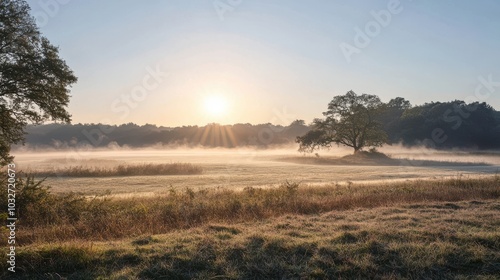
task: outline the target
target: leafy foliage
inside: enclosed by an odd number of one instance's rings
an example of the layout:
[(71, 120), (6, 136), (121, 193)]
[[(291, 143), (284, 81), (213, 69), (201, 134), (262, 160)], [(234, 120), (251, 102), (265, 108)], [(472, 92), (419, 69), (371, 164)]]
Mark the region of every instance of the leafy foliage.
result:
[[(132, 123), (120, 125), (88, 124), (51, 124), (27, 127), (26, 141), (29, 146), (38, 147), (71, 148), (84, 147), (91, 144), (96, 147), (115, 147), (119, 146), (144, 147), (158, 144), (163, 145), (176, 145), (213, 147), (270, 146), (290, 143), (296, 140), (297, 136), (301, 136), (303, 146), (315, 150), (330, 140), (323, 130), (315, 129), (316, 123), (324, 121), (317, 119), (310, 127), (301, 120), (297, 120), (286, 126), (267, 124), (239, 124), (229, 125), (209, 124), (205, 126), (161, 127), (149, 124), (141, 126)], [(485, 103), (473, 103), (467, 104), (463, 101), (439, 102), (428, 103), (411, 107), (410, 103), (399, 96), (386, 103), (381, 104), (375, 115), (375, 122), (387, 135), (388, 143), (401, 143), (407, 146), (420, 145), (430, 143), (435, 148), (460, 148), (493, 149), (500, 148), (500, 113)], [(445, 141), (433, 141), (433, 132), (442, 128)], [(90, 135), (91, 141), (86, 136)]]
[(254, 125), (247, 123), (240, 123), (232, 125), (208, 124), (204, 126), (198, 126), (166, 127), (147, 124), (141, 126), (131, 123), (119, 125), (91, 124), (50, 124), (38, 126), (28, 126), (26, 140), (27, 144), (40, 147), (69, 148), (87, 146), (100, 147), (114, 147), (119, 146), (142, 147), (154, 145), (175, 145), (214, 147), (223, 147), (230, 148), (244, 146), (259, 146), (276, 145), (290, 143), (298, 136), (305, 134), (310, 129), (302, 120), (297, 120), (286, 126), (267, 124)]
[(70, 122), (70, 115), (65, 109), (69, 101), (69, 86), (78, 80), (63, 60), (59, 58), (57, 48), (41, 35), (33, 19), (29, 14), (29, 5), (23, 0), (0, 0), (0, 135), (0, 167), (13, 159), (9, 154), (10, 145), (22, 142), (26, 125), (30, 123), (39, 124), (47, 120), (58, 120), (66, 122)]
[(329, 104), (325, 119), (315, 119), (309, 132), (295, 140), (300, 144), (299, 151), (311, 152), (322, 147), (329, 147), (333, 144), (343, 145), (354, 148), (355, 152), (367, 147), (377, 147), (384, 143), (401, 143), (406, 146), (423, 145), (432, 148), (442, 149), (457, 148), (482, 149), (500, 149), (500, 113), (484, 102), (476, 102), (468, 103), (458, 100), (447, 102), (433, 102), (413, 107), (406, 99), (399, 97), (395, 98), (386, 103), (382, 103), (377, 96), (364, 94), (359, 96), (351, 91), (344, 95), (335, 97)]
[[(429, 103), (406, 110), (397, 122), (396, 127), (399, 135), (395, 135), (404, 144), (409, 146), (422, 143), (435, 148), (442, 148), (463, 147), (468, 148), (491, 149), (498, 148), (500, 141), (500, 123), (495, 117), (499, 113), (486, 103), (478, 103), (478, 102), (467, 104), (463, 101), (456, 100), (451, 102), (435, 102)], [(439, 131), (439, 138), (434, 134)]]
[[(83, 197), (75, 193), (69, 193), (57, 195), (50, 192), (50, 187), (44, 184), (44, 179), (40, 180), (36, 179), (32, 174), (25, 174), (19, 173), (16, 182), (16, 216), (24, 226), (39, 225), (46, 225), (55, 224), (62, 221), (69, 222), (74, 222), (89, 204)], [(0, 197), (2, 204), (7, 202), (7, 192), (1, 192)], [(0, 183), (5, 184), (8, 177), (2, 174), (0, 177)], [(6, 205), (1, 205), (4, 206), (0, 213), (6, 214), (7, 209)]]
[(358, 95), (351, 90), (344, 95), (334, 97), (332, 101), (328, 104), (328, 110), (323, 113), (326, 119), (315, 119), (313, 129), (305, 135), (296, 139), (300, 146), (299, 150), (310, 152), (320, 147), (330, 147), (332, 143), (352, 147), (356, 153), (366, 147), (377, 147), (387, 142), (387, 136), (377, 118), (381, 113), (383, 109), (383, 105), (378, 96), (365, 94)]

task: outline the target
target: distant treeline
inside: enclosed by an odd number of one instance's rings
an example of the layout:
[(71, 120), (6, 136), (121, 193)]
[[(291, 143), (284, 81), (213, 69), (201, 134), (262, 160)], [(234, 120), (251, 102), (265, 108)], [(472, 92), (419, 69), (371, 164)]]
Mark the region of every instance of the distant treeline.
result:
[(31, 126), (27, 128), (26, 143), (31, 146), (64, 148), (91, 145), (95, 147), (114, 147), (118, 146), (143, 147), (157, 145), (199, 147), (225, 147), (229, 148), (245, 146), (266, 146), (293, 143), (296, 137), (304, 134), (310, 129), (301, 121), (296, 121), (288, 126), (284, 126), (269, 124), (261, 124), (257, 125), (247, 124), (221, 125), (213, 123), (202, 126), (186, 126), (171, 128), (147, 124), (142, 126), (131, 123), (120, 125), (86, 124), (50, 124), (38, 126)]
[[(119, 146), (144, 147), (155, 145), (173, 146), (178, 145), (195, 147), (199, 146), (208, 147), (226, 147), (257, 146), (261, 147), (294, 143), (297, 136), (303, 135), (311, 128), (301, 120), (297, 120), (286, 126), (267, 124), (239, 124), (229, 125), (209, 124), (205, 126), (185, 126), (173, 128), (146, 124), (142, 126), (131, 123), (120, 125), (86, 124), (49, 124), (38, 126), (31, 126), (27, 128), (26, 142), (29, 146), (63, 148), (78, 147), (90, 145), (96, 147), (115, 147)], [(401, 143), (406, 146), (423, 145), (436, 148), (453, 148), (496, 149), (500, 148), (500, 112), (495, 110), (486, 103), (473, 103), (467, 104), (463, 101), (435, 102), (414, 106), (402, 98), (395, 98), (383, 106), (378, 117), (386, 132), (390, 143)]]
[(495, 110), (489, 104), (477, 102), (468, 104), (463, 101), (456, 100), (449, 102), (434, 102), (416, 106), (397, 106), (402, 102), (398, 102), (396, 97), (394, 104), (389, 103), (381, 118), (382, 123), (391, 143), (400, 142), (406, 146), (421, 145), (434, 148), (443, 148), (447, 149), (454, 148), (488, 149), (496, 149), (500, 148), (500, 112)]

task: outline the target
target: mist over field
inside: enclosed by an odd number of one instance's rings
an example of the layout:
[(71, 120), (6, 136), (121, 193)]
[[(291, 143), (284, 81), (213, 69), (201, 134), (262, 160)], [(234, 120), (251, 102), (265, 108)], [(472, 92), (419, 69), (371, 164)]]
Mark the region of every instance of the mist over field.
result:
[[(69, 149), (62, 151), (19, 151), (15, 154), (18, 168), (26, 172), (55, 170), (73, 167), (98, 168), (110, 168), (122, 165), (188, 163), (202, 168), (202, 174), (188, 175), (123, 176), (96, 178), (86, 178), (70, 176), (62, 173), (47, 177), (46, 183), (56, 192), (72, 191), (93, 194), (108, 190), (113, 194), (118, 193), (122, 194), (127, 193), (141, 195), (167, 192), (169, 188), (183, 189), (187, 187), (199, 189), (221, 187), (240, 190), (246, 187), (273, 187), (287, 180), (309, 185), (322, 185), (334, 183), (361, 182), (386, 182), (413, 179), (440, 179), (461, 176), (474, 177), (498, 174), (500, 167), (500, 153), (493, 151), (470, 152), (460, 151), (441, 151), (424, 148), (407, 148), (400, 146), (386, 146), (379, 150), (399, 161), (388, 163), (359, 160), (351, 165), (337, 161), (352, 153), (349, 149), (341, 148), (324, 149), (315, 154), (298, 153), (296, 145), (286, 145), (286, 147), (261, 149), (251, 148), (192, 148), (180, 147), (173, 149), (154, 148), (144, 149), (121, 148), (111, 149)], [(322, 159), (326, 162), (314, 162)]]

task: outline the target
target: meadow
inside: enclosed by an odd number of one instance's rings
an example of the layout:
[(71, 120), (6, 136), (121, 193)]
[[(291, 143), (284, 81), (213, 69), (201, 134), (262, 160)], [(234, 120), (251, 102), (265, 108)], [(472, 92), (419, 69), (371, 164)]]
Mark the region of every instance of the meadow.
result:
[[(420, 179), (443, 179), (458, 176), (473, 177), (494, 175), (500, 171), (500, 152), (478, 153), (454, 152), (440, 152), (424, 149), (405, 149), (398, 147), (388, 147), (380, 150), (397, 161), (389, 163), (377, 161), (362, 160), (343, 162), (339, 161), (341, 157), (351, 154), (350, 150), (336, 148), (330, 151), (322, 151), (319, 158), (311, 154), (304, 155), (297, 152), (295, 147), (275, 149), (174, 149), (170, 150), (152, 149), (87, 150), (20, 152), (16, 153), (16, 162), (18, 169), (42, 175), (38, 178), (55, 173), (59, 176), (49, 176), (45, 182), (52, 187), (52, 192), (62, 193), (67, 192), (76, 192), (87, 195), (92, 195), (107, 192), (117, 195), (153, 195), (167, 192), (170, 187), (181, 190), (188, 187), (193, 189), (221, 187), (240, 190), (246, 187), (271, 187), (281, 184), (286, 180), (299, 182), (310, 185), (343, 184), (350, 182), (374, 183)], [(135, 166), (147, 164), (190, 164), (202, 170), (182, 175), (171, 174), (163, 175), (159, 172), (152, 176), (107, 176), (89, 177), (68, 176), (60, 171), (70, 168), (77, 169), (113, 169), (119, 166)]]
[[(92, 151), (80, 157), (65, 157), (61, 152), (16, 154), (16, 167), (33, 175), (21, 178), (18, 184), (19, 221), (17, 278), (22, 279), (248, 279), (494, 279), (500, 274), (500, 176), (498, 172), (500, 158), (497, 153), (461, 153), (409, 150), (385, 150), (391, 157), (390, 162), (363, 158), (354, 160), (332, 152), (305, 156), (284, 149), (280, 150), (158, 150)], [(146, 176), (135, 174), (134, 167), (152, 175)], [(119, 173), (120, 168), (129, 172)]]

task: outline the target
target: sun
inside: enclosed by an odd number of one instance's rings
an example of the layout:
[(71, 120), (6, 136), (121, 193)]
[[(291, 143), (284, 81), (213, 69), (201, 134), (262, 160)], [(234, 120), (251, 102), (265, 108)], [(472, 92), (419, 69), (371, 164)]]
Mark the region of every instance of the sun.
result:
[(227, 111), (228, 107), (228, 103), (226, 99), (224, 97), (216, 95), (212, 95), (214, 96), (207, 96), (205, 99), (204, 104), (204, 108), (207, 113), (213, 116), (219, 116), (224, 115)]

